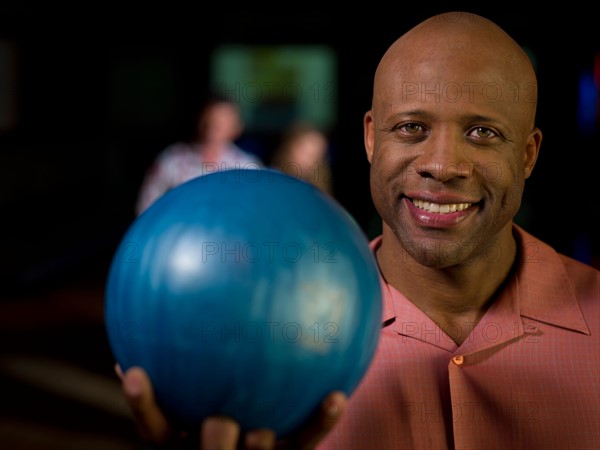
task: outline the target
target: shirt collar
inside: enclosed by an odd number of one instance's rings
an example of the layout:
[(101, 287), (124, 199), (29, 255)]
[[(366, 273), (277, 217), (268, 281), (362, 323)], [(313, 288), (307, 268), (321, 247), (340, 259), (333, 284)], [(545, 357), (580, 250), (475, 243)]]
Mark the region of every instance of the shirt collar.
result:
[(563, 261), (563, 257), (551, 247), (528, 233), (518, 226), (513, 224), (514, 233), (519, 249), (520, 257), (516, 274), (511, 282), (518, 296), (520, 313), (523, 316), (535, 320), (589, 335), (590, 331), (585, 321)]
[[(383, 301), (382, 316), (382, 322), (384, 325), (396, 317), (396, 313), (391, 300), (391, 295), (390, 288), (389, 284), (385, 281), (380, 270), (379, 275), (381, 285)], [(381, 234), (372, 240), (369, 245), (370, 248), (374, 255), (381, 244), (382, 238)]]
[[(498, 302), (508, 302), (510, 297), (514, 296), (512, 309), (523, 317), (589, 335), (589, 331), (561, 257), (553, 248), (526, 232), (514, 223), (513, 230), (516, 239), (520, 256), (516, 272), (503, 291), (506, 295), (500, 295)], [(425, 315), (421, 311), (385, 281), (380, 272), (380, 278), (383, 294), (383, 325), (389, 324), (398, 315), (394, 304), (403, 304), (402, 311), (403, 320), (408, 319), (404, 314)], [(381, 244), (382, 238), (380, 234), (370, 242), (370, 248), (374, 253)], [(443, 347), (452, 348), (451, 343), (444, 343)]]

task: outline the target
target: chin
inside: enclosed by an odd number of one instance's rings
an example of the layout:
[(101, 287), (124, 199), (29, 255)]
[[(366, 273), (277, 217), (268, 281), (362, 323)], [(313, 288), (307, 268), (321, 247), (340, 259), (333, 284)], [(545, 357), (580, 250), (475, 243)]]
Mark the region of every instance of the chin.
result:
[(405, 250), (409, 257), (418, 263), (429, 268), (442, 269), (459, 265), (468, 265), (473, 263), (475, 259), (472, 254), (471, 249), (463, 247), (453, 243), (442, 243), (438, 242), (434, 243), (421, 242), (416, 244), (411, 248)]

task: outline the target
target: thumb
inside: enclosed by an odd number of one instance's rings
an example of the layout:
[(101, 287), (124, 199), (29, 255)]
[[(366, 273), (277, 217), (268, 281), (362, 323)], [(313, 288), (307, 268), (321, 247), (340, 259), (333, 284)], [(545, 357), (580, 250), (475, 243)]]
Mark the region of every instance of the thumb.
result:
[(304, 450), (313, 450), (317, 445), (335, 426), (340, 420), (346, 408), (347, 398), (345, 394), (338, 391), (334, 391), (325, 398), (321, 403), (320, 407), (315, 416), (312, 417), (307, 425), (298, 432), (295, 436), (290, 439), (293, 443), (292, 448), (296, 448)]
[(132, 367), (121, 375), (123, 393), (132, 412), (139, 432), (142, 438), (150, 442), (161, 443), (166, 442), (171, 432), (170, 427), (166, 418), (156, 403), (151, 383), (147, 374), (141, 367)]

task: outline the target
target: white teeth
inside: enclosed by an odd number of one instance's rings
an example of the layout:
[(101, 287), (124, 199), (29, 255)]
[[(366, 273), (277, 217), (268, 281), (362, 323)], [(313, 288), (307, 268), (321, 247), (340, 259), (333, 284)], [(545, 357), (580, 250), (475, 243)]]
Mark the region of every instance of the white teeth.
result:
[(462, 211), (470, 207), (471, 203), (445, 204), (438, 204), (415, 199), (411, 200), (417, 208), (422, 209), (426, 211), (436, 213), (445, 214), (458, 211)]

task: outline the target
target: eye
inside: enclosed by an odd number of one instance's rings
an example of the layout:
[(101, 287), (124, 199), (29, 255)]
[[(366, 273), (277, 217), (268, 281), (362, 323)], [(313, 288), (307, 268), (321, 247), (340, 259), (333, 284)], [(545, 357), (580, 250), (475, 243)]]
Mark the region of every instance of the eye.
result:
[(414, 135), (418, 133), (423, 133), (424, 129), (420, 124), (416, 123), (406, 123), (397, 127), (397, 130), (401, 131), (403, 133), (411, 135)]
[(476, 139), (491, 139), (497, 137), (498, 137), (498, 133), (491, 129), (486, 127), (476, 127), (469, 130), (468, 135), (469, 136)]

